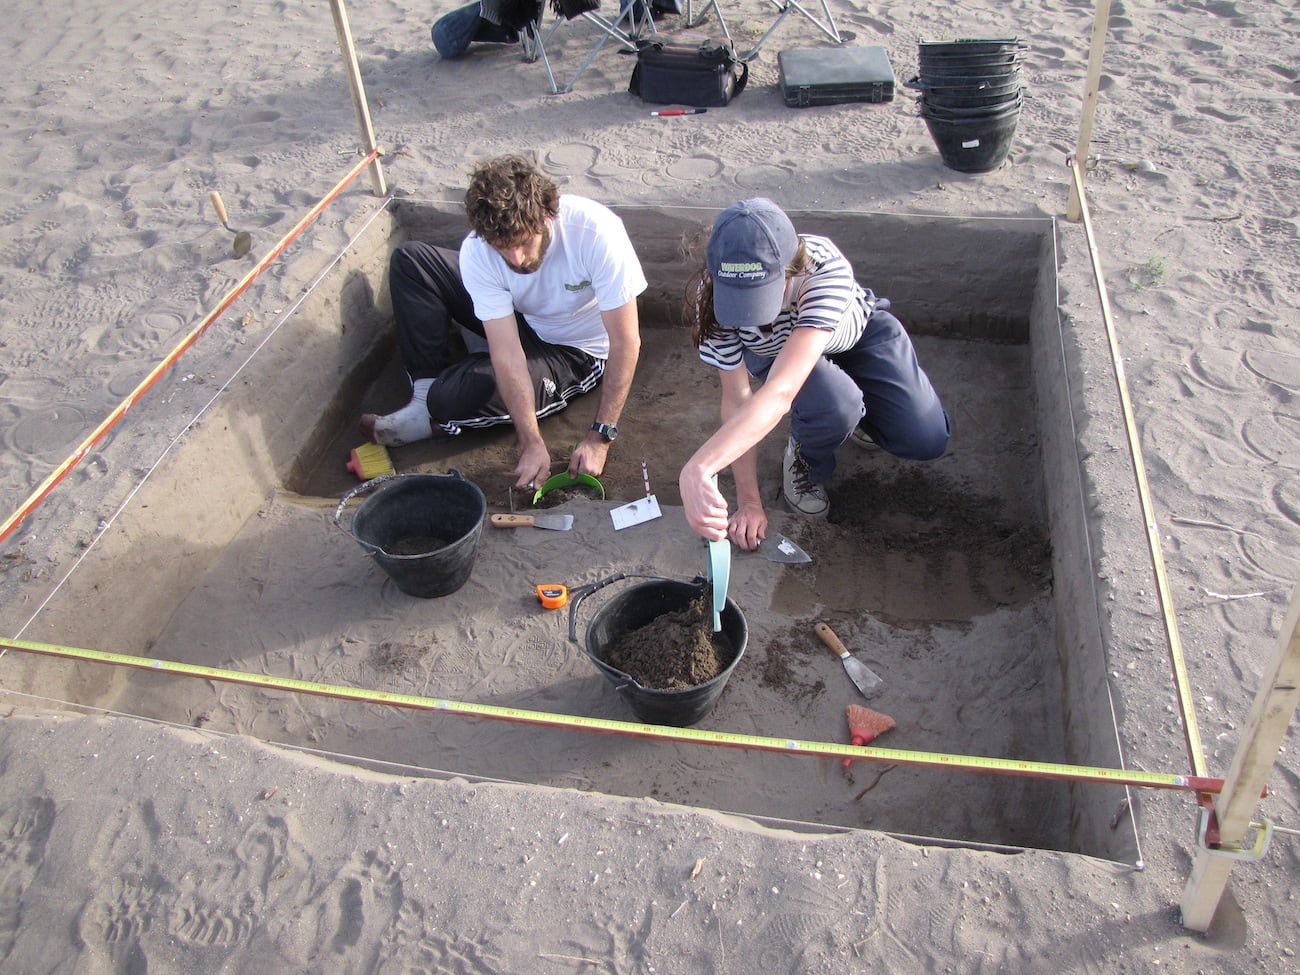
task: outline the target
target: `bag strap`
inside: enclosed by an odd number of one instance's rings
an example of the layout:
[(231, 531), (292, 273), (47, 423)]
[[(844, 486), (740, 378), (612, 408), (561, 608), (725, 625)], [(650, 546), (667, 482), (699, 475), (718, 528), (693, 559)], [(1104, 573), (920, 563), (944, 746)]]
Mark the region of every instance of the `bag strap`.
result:
[(740, 73), (736, 80), (736, 84), (732, 97), (738, 96), (744, 89), (747, 83), (749, 75), (749, 65), (747, 61), (741, 60), (737, 61), (741, 69)]
[[(733, 46), (729, 44), (719, 44), (716, 40), (707, 39), (700, 42), (699, 52), (703, 57), (715, 56), (725, 51), (730, 62), (731, 69), (736, 81), (733, 97), (740, 94), (744, 89), (747, 83), (749, 75), (749, 67), (748, 62), (737, 55)], [(738, 76), (734, 69), (738, 65), (740, 69)]]

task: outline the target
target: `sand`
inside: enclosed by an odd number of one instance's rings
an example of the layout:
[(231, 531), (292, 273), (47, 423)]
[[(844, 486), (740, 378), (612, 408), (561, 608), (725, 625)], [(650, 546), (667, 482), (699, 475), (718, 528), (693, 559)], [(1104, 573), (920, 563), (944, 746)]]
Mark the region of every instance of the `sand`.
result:
[[(1, 658), (0, 955), (12, 972), (1124, 971), (1294, 972), (1300, 947), (1295, 833), (1278, 832), (1262, 861), (1239, 864), (1209, 933), (1184, 930), (1177, 910), (1197, 848), (1195, 802), (1186, 792), (1138, 789), (1113, 814), (1114, 849), (1078, 851), (1071, 817), (1092, 815), (1063, 788), (1029, 780), (594, 735), (8, 653)], [(341, 466), (354, 440), (341, 407), (299, 470), (283, 463), (296, 423), (338, 386), (365, 311), (383, 297), (348, 256), (383, 203), (362, 178), (338, 199), (78, 464), (0, 550), (0, 621), (7, 636), (341, 686), (626, 722), (628, 706), (530, 590), (535, 581), (595, 582), (619, 571), (689, 580), (705, 563), (676, 506), (675, 469), (716, 415), (715, 386), (671, 325), (671, 287), (648, 295), (646, 358), (607, 480), (611, 499), (566, 498), (574, 533), (484, 530), (470, 583), (442, 601), (407, 598), (330, 518), (355, 480)], [(1051, 233), (1075, 427), (1060, 434), (1080, 460), (1098, 638), (1120, 746), (1131, 769), (1183, 773), (1189, 764), (1084, 232), (1063, 218), (1084, 87), (1092, 6), (1011, 2), (931, 9), (903, 3), (836, 5), (837, 26), (889, 51), (900, 80), (915, 72), (917, 40), (1015, 34), (1025, 39), (1026, 100), (1009, 164), (981, 177), (946, 170), (906, 93), (889, 105), (790, 110), (777, 92), (776, 51), (826, 40), (796, 15), (768, 38), (740, 100), (702, 116), (657, 119), (625, 90), (630, 61), (608, 49), (564, 96), (512, 46), (482, 46), (458, 62), (440, 62), (429, 42), (430, 8), (357, 4), (348, 11), (389, 183), (398, 200), (453, 206), (474, 159), (528, 148), (566, 189), (625, 207), (697, 208), (700, 220), (741, 196), (766, 193), (793, 210), (993, 220), (1059, 218)], [(1087, 188), (1209, 772), (1224, 776), (1277, 643), (1298, 568), (1300, 352), (1289, 330), (1299, 292), (1296, 16), (1286, 4), (1114, 4)], [(10, 11), (7, 168), (0, 180), (0, 401), (5, 417), (0, 496), (12, 511), (353, 165), (359, 137), (328, 8), (117, 6), (19, 3)], [(956, 418), (953, 455), (923, 467), (846, 454), (832, 486), (833, 521), (810, 526), (773, 505), (774, 524), (816, 557), (806, 568), (736, 556), (732, 579), (752, 640), (707, 722), (731, 733), (846, 742), (845, 704), (865, 702), (898, 720), (878, 745), (1051, 760), (1062, 751), (1052, 674), (1035, 652), (1055, 626), (1042, 516), (1021, 463), (1038, 445), (1014, 435), (1034, 365), (1017, 345), (955, 339), (922, 326), (917, 345)], [(399, 470), (464, 470), (502, 511), (512, 442), (505, 433), (402, 450)], [(1300, 826), (1300, 778), (1292, 729), (1257, 814), (1287, 830)], [(886, 682), (885, 696), (864, 702), (810, 632), (823, 616)], [(615, 533), (607, 509), (640, 496), (644, 456), (664, 517)], [(725, 8), (733, 35), (752, 44), (775, 16), (769, 5), (741, 0)], [(343, 405), (395, 406), (394, 370), (379, 362)], [(596, 35), (571, 23), (551, 47), (557, 74), (567, 78)], [(254, 250), (238, 261), (207, 200), (215, 188)], [(585, 402), (550, 421), (557, 444), (591, 419)], [(673, 241), (652, 240), (657, 283), (673, 277)], [(580, 619), (593, 616), (631, 579), (590, 597)], [(765, 444), (764, 489), (771, 489), (781, 446)], [(859, 271), (869, 285), (895, 272), (886, 258)]]

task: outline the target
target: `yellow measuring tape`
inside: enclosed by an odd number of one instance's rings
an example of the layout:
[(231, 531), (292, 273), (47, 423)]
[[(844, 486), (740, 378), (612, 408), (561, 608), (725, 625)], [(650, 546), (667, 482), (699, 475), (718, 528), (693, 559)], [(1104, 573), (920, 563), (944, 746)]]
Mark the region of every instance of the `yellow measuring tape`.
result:
[(1145, 772), (1023, 760), (943, 754), (665, 726), (561, 714), (380, 691), (193, 665), (172, 661), (10, 639), (0, 641), (0, 648), (232, 683), (372, 704), (383, 704), (417, 710), (448, 713), (543, 726), (668, 741), (906, 765), (1085, 782), (1093, 782), (1218, 794), (1223, 788), (1224, 779), (1186, 775)]

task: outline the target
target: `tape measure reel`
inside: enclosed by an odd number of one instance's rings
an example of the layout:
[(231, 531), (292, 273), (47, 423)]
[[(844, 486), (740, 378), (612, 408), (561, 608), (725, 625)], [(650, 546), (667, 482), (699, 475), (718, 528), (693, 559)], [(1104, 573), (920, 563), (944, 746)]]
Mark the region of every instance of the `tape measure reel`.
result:
[(549, 610), (558, 610), (568, 603), (568, 590), (566, 586), (559, 584), (538, 584), (536, 588), (536, 595), (543, 608)]

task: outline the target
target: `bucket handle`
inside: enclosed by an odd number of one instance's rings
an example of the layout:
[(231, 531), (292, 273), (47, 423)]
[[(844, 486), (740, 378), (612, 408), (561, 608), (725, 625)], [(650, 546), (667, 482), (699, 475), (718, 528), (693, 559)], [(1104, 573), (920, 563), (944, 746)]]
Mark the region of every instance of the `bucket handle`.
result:
[[(344, 509), (351, 500), (359, 494), (364, 493), (383, 483), (411, 476), (412, 474), (394, 474), (382, 474), (366, 481), (351, 490), (340, 500), (333, 517), (333, 524), (347, 533), (352, 535), (367, 553), (372, 555), (381, 554), (388, 555), (382, 548), (372, 545), (357, 537), (351, 530), (351, 526), (344, 528), (341, 524), (341, 519)], [(443, 475), (426, 475), (421, 472), (415, 472), (422, 476), (439, 476), (454, 477), (461, 480), (465, 480), (458, 469), (452, 468)]]
[[(568, 637), (571, 642), (578, 643), (576, 615), (579, 605), (586, 597), (603, 588), (615, 582), (631, 578), (636, 578), (665, 581), (664, 577), (637, 573), (625, 573), (619, 572), (596, 582), (579, 587), (570, 591), (569, 614), (569, 626)], [(690, 583), (697, 586), (702, 586), (707, 582), (704, 578), (697, 576), (692, 579)]]
[[(333, 517), (333, 525), (352, 535), (351, 527), (344, 529), (340, 522), (344, 509), (351, 500), (359, 494), (367, 492), (380, 484), (393, 480), (402, 475), (392, 474), (384, 474), (365, 481), (345, 494), (339, 503)], [(359, 544), (370, 554), (382, 554), (383, 550), (358, 538)]]
[(578, 643), (576, 614), (580, 603), (588, 596), (610, 584), (628, 578), (626, 574), (619, 572), (596, 582), (582, 586), (571, 592), (568, 637), (571, 642)]

